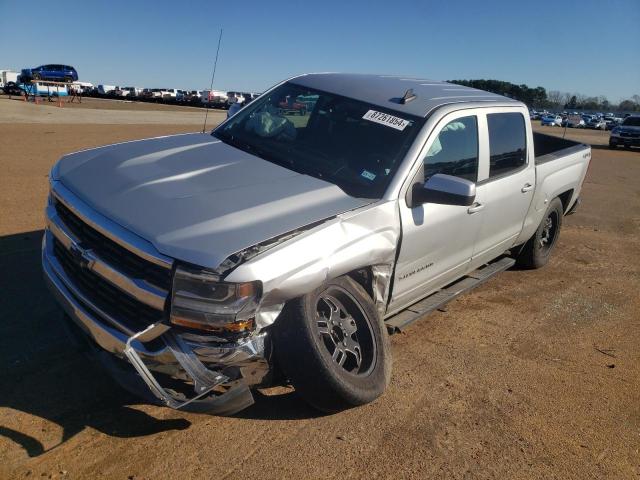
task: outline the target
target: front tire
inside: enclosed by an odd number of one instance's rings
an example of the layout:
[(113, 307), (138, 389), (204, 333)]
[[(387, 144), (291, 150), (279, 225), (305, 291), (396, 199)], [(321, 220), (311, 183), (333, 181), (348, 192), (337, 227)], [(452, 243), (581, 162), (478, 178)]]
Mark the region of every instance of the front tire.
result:
[(522, 268), (531, 269), (540, 268), (547, 264), (551, 254), (557, 242), (562, 224), (564, 212), (562, 203), (559, 198), (555, 198), (550, 204), (539, 226), (534, 235), (530, 238), (516, 257), (516, 264)]
[(349, 277), (345, 276), (329, 281), (315, 291), (288, 303), (275, 326), (274, 334), (275, 352), (279, 365), (296, 390), (307, 403), (321, 411), (331, 413), (371, 402), (381, 395), (389, 384), (392, 365), (388, 334), (372, 300), (363, 287)]

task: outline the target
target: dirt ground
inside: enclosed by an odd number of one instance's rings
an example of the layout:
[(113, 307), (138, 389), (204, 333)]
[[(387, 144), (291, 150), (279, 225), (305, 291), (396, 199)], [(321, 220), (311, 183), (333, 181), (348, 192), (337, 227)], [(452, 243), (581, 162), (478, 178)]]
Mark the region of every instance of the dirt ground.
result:
[[(569, 137), (594, 144), (592, 164), (583, 189), (583, 203), (577, 214), (567, 217), (558, 246), (548, 266), (538, 271), (507, 271), (476, 290), (449, 304), (445, 312), (432, 313), (403, 333), (392, 337), (394, 376), (387, 393), (373, 404), (328, 416), (318, 415), (286, 388), (271, 389), (258, 396), (256, 405), (230, 418), (184, 413), (141, 403), (121, 389), (95, 365), (74, 350), (60, 328), (61, 313), (42, 282), (39, 253), (49, 168), (65, 152), (129, 139), (199, 130), (201, 124), (99, 124), (105, 111), (93, 108), (93, 122), (37, 123), (49, 106), (24, 105), (20, 115), (33, 123), (8, 122), (8, 101), (0, 99), (0, 363), (0, 474), (0, 478), (139, 479), (188, 478), (279, 478), (640, 479), (640, 158), (640, 151), (608, 151), (606, 132), (568, 130)], [(561, 129), (545, 128), (559, 135)]]

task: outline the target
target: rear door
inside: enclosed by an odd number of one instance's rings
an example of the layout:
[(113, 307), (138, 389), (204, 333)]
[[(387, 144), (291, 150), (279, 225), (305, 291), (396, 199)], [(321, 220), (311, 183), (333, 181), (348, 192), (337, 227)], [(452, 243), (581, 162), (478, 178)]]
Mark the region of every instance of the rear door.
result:
[[(482, 212), (470, 213), (468, 207), (433, 204), (427, 204), (411, 207), (407, 203), (404, 190), (399, 202), (402, 230), (402, 239), (394, 276), (393, 291), (389, 312), (394, 312), (409, 305), (464, 274), (470, 262), (474, 244), (483, 216)], [(408, 182), (407, 191), (414, 185), (422, 183), (437, 172), (461, 177), (475, 182), (478, 175), (478, 167), (487, 151), (479, 133), (484, 128), (478, 110), (470, 109), (452, 113), (443, 117), (425, 144)]]
[(473, 251), (472, 264), (474, 268), (498, 256), (511, 247), (520, 233), (535, 190), (535, 160), (529, 153), (528, 144), (533, 140), (528, 134), (523, 109), (505, 108), (486, 109), (486, 119), (489, 155), (488, 167), (482, 171), (477, 187), (476, 206), (483, 212), (484, 216)]

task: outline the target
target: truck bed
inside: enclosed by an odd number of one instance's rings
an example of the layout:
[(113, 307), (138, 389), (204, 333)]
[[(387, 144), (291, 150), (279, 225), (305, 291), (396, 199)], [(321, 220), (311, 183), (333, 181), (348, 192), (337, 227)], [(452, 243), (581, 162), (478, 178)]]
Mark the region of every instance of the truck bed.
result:
[(536, 186), (534, 196), (524, 222), (521, 234), (517, 239), (516, 244), (524, 243), (531, 237), (540, 223), (550, 201), (558, 196), (562, 199), (565, 212), (569, 211), (578, 198), (588, 167), (591, 155), (591, 146), (563, 138), (533, 132), (536, 172)]
[(537, 165), (557, 159), (578, 151), (583, 150), (588, 147), (588, 146), (579, 142), (537, 132), (533, 132), (535, 159), (536, 166)]

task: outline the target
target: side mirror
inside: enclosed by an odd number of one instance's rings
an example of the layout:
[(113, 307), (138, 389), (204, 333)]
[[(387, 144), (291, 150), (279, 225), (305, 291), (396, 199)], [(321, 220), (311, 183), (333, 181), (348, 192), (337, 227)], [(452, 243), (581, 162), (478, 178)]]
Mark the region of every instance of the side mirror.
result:
[(427, 203), (431, 203), (447, 205), (468, 206), (473, 205), (476, 194), (476, 187), (475, 183), (465, 179), (445, 174), (435, 174), (426, 181), (424, 185), (418, 184), (413, 186), (411, 207), (413, 207)]

